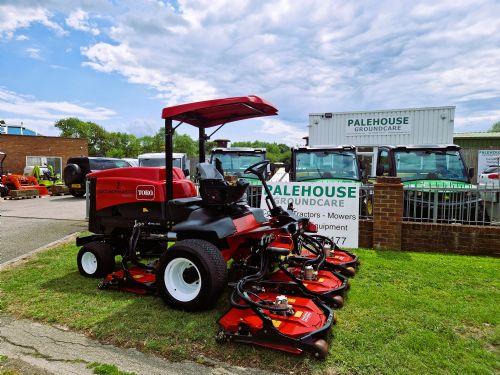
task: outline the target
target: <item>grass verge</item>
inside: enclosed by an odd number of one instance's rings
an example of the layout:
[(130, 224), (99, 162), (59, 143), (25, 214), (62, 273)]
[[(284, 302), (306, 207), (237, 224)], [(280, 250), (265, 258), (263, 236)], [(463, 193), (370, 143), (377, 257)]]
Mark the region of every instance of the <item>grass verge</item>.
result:
[(76, 246), (66, 245), (39, 254), (31, 260), (0, 273), (0, 309), (11, 314), (48, 323), (56, 323), (84, 332), (104, 342), (160, 354), (171, 360), (191, 359), (204, 362), (204, 357), (220, 359), (233, 364), (258, 367), (281, 372), (377, 374), (450, 373), (492, 373), (499, 369), (499, 357), (500, 281), (498, 275), (500, 259), (437, 254), (358, 250), (362, 264), (361, 270), (353, 280), (345, 307), (337, 313), (338, 323), (330, 333), (330, 353), (326, 361), (318, 361), (308, 356), (297, 357), (269, 350), (234, 344), (218, 345), (214, 339), (217, 328), (216, 321), (229, 306), (227, 294), (221, 297), (215, 309), (201, 313), (188, 313), (167, 308), (158, 297), (140, 296), (122, 292), (97, 289), (98, 280), (82, 278), (76, 270)]

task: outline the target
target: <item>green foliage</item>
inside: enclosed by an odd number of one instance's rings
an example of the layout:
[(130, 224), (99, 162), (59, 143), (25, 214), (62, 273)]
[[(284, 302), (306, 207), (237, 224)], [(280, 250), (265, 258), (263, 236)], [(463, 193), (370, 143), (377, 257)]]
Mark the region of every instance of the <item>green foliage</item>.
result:
[(498, 122), (494, 123), (488, 131), (489, 132), (500, 132), (500, 121), (496, 121)]
[(92, 122), (85, 122), (76, 118), (66, 118), (58, 121), (53, 125), (60, 129), (62, 137), (79, 138), (87, 139), (89, 148), (89, 156), (102, 156), (106, 154), (107, 150), (106, 138), (107, 134), (106, 130), (101, 126)]
[[(55, 123), (55, 127), (60, 128), (62, 137), (81, 138), (87, 139), (89, 144), (89, 156), (104, 156), (121, 158), (128, 157), (135, 158), (140, 154), (144, 153), (163, 152), (165, 148), (165, 130), (162, 126), (156, 134), (144, 136), (139, 138), (131, 134), (120, 132), (109, 132), (99, 125), (92, 122), (85, 122), (76, 118), (67, 118), (59, 120)], [(290, 159), (291, 154), (289, 146), (285, 144), (272, 143), (259, 141), (251, 142), (234, 142), (233, 147), (240, 147), (267, 148), (267, 158), (272, 162), (284, 162)], [(198, 144), (197, 140), (193, 140), (189, 135), (175, 133), (173, 139), (173, 152), (185, 153), (189, 156), (198, 156)], [(217, 145), (212, 141), (206, 141), (205, 153), (208, 154)]]
[(198, 143), (192, 139), (189, 135), (181, 134), (176, 134), (175, 132), (173, 139), (173, 152), (185, 153), (189, 156), (196, 156), (198, 153)]
[(113, 365), (98, 363), (99, 362), (94, 362), (87, 365), (87, 368), (92, 369), (94, 374), (103, 375), (136, 375), (136, 373), (130, 372), (125, 372), (118, 369), (117, 366)]
[(126, 133), (117, 132), (107, 133), (106, 140), (107, 149), (106, 156), (111, 157), (123, 158), (126, 157), (131, 157), (135, 158), (141, 151), (141, 143), (139, 139), (134, 135)]

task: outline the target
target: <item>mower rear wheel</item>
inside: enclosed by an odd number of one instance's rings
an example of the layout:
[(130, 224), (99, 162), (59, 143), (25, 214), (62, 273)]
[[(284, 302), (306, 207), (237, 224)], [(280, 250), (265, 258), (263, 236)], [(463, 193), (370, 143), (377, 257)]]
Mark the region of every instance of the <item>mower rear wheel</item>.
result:
[(169, 306), (183, 310), (194, 311), (205, 310), (211, 307), (222, 292), (227, 282), (227, 267), (220, 251), (212, 244), (206, 241), (197, 239), (181, 240), (169, 248), (160, 259), (157, 277), (157, 286), (159, 294)]
[(80, 274), (86, 277), (102, 277), (112, 272), (115, 266), (115, 258), (113, 250), (108, 244), (101, 242), (90, 242), (82, 247), (78, 253), (77, 258), (77, 263)]

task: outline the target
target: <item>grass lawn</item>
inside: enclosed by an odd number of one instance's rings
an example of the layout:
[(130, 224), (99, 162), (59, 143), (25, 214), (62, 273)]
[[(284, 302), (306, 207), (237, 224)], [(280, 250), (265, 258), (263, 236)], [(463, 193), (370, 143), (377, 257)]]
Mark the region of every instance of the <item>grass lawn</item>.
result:
[(231, 363), (288, 373), (407, 374), (489, 374), (500, 370), (498, 346), (500, 342), (499, 324), (500, 314), (500, 259), (451, 255), (363, 250), (358, 250), (362, 264), (360, 271), (353, 280), (345, 307), (337, 312), (338, 324), (332, 329), (330, 337), (330, 353), (326, 361), (318, 361), (308, 355), (299, 357), (269, 350), (234, 344), (217, 344), (214, 339), (217, 328), (216, 321), (229, 306), (227, 294), (222, 297), (214, 310), (201, 313), (187, 313), (167, 308), (158, 297), (136, 295), (114, 291), (97, 289), (98, 280), (82, 278), (78, 273), (76, 265), (77, 248), (71, 244), (40, 253), (30, 261), (0, 273), (0, 310), (19, 316), (49, 323), (56, 323), (84, 332), (104, 342), (156, 353), (173, 360), (191, 359), (203, 361), (203, 356), (223, 360)]

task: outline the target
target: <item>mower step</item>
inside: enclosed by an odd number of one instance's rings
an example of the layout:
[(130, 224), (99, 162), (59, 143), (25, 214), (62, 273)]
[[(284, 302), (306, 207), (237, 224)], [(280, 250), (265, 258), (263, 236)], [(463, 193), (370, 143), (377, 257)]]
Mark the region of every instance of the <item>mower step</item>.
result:
[(6, 199), (10, 200), (29, 199), (36, 198), (40, 197), (39, 191), (36, 189), (25, 189), (21, 190), (13, 190), (9, 191), (9, 196), (6, 197)]

